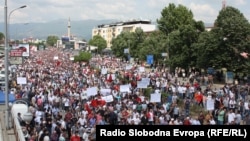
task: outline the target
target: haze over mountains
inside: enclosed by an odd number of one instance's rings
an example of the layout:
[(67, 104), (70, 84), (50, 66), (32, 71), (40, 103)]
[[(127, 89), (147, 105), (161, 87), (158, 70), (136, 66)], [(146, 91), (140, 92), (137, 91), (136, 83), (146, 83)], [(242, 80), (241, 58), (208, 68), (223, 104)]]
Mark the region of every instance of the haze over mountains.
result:
[[(67, 30), (68, 23), (68, 19), (61, 19), (57, 20), (45, 23), (38, 23), (34, 22), (30, 23), (22, 23), (10, 24), (9, 27), (9, 35), (10, 39), (18, 39), (20, 40), (25, 38), (32, 37), (35, 39), (40, 39), (42, 40), (47, 38), (48, 36), (53, 35), (60, 37), (64, 35), (67, 35), (68, 29)], [(120, 22), (121, 21), (110, 19), (106, 19), (108, 20), (89, 20), (75, 21), (71, 21), (71, 35), (77, 36), (76, 37), (81, 40), (84, 39), (88, 41), (91, 39), (92, 35), (92, 29), (97, 26), (103, 24), (108, 24), (116, 22)], [(4, 28), (4, 23), (0, 23), (0, 32), (5, 33)], [(155, 21), (151, 23), (155, 24)], [(208, 25), (207, 23), (206, 26)]]
[[(45, 39), (50, 35), (54, 35), (60, 37), (64, 35), (67, 35), (68, 29), (67, 30), (68, 23), (68, 19), (60, 19), (58, 20), (57, 20), (45, 23), (35, 23), (37, 22), (29, 23), (24, 23), (10, 24), (9, 27), (9, 35), (11, 39), (21, 39), (25, 38), (32, 37), (35, 39)], [(92, 36), (92, 29), (97, 26), (101, 24), (108, 24), (117, 21), (110, 19), (106, 20), (89, 20), (75, 21), (71, 21), (71, 34), (75, 36), (79, 39), (84, 39), (88, 41)], [(4, 28), (4, 23), (0, 23), (0, 32), (5, 33)]]

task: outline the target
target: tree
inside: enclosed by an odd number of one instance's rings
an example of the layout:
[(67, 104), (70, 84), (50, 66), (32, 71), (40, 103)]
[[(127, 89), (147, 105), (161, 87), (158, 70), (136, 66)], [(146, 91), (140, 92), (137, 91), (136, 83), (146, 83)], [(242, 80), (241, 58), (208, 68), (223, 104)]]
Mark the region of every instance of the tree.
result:
[(90, 60), (92, 56), (91, 53), (87, 52), (84, 52), (82, 51), (78, 54), (80, 55), (74, 56), (74, 60), (75, 62), (79, 62), (84, 61), (85, 62), (89, 62), (89, 60)]
[(129, 43), (130, 55), (135, 58), (140, 58), (139, 55), (139, 53), (140, 49), (144, 47), (145, 46), (141, 46), (141, 45), (144, 41), (146, 37), (145, 33), (143, 31), (141, 28), (137, 28), (136, 27), (135, 32), (130, 33), (131, 35), (131, 37), (129, 39), (130, 42)]
[(220, 65), (221, 59), (216, 58), (219, 57), (220, 57), (221, 52), (216, 52), (217, 47), (219, 46), (218, 44), (218, 40), (217, 35), (213, 32), (206, 31), (208, 32), (204, 32), (200, 35), (197, 43), (193, 43), (192, 46), (193, 47), (197, 55), (195, 56), (197, 57), (196, 65), (195, 67), (200, 68), (204, 68), (213, 67), (218, 68), (222, 67)]
[(153, 32), (146, 38), (145, 38), (144, 42), (140, 44), (138, 48), (139, 50), (139, 59), (142, 60), (146, 60), (146, 56), (149, 55), (153, 55), (154, 57), (154, 62), (162, 63), (163, 61), (162, 53), (165, 53), (166, 51), (165, 45), (167, 40), (167, 38), (162, 32), (156, 31), (154, 32)]
[(167, 34), (171, 33), (173, 31), (178, 30), (181, 26), (186, 25), (192, 24), (193, 22), (193, 16), (192, 11), (188, 10), (185, 6), (181, 5), (176, 6), (175, 4), (171, 3), (170, 3), (168, 7), (165, 7), (161, 12), (161, 16), (163, 16), (159, 19), (157, 19), (157, 22), (159, 26), (159, 29)]
[(128, 49), (132, 47), (129, 46), (131, 46), (132, 38), (131, 40), (132, 35), (133, 34), (128, 31), (122, 31), (124, 32), (120, 32), (122, 33), (120, 34), (115, 38), (111, 41), (112, 45), (111, 48), (115, 56), (116, 55), (118, 57), (122, 57), (122, 58), (126, 57), (126, 54), (124, 53), (124, 49)]
[(54, 45), (58, 42), (56, 41), (60, 39), (59, 38), (58, 36), (48, 36), (47, 38), (47, 42), (46, 40), (48, 46), (56, 46)]
[(249, 52), (250, 50), (250, 25), (248, 21), (241, 12), (237, 9), (233, 7), (228, 6), (220, 11), (218, 16), (215, 22), (215, 28), (211, 31), (214, 32), (220, 40), (218, 42), (218, 49), (221, 53), (220, 57), (221, 56), (223, 57), (220, 65), (232, 71), (242, 71), (246, 68), (248, 61), (241, 56), (240, 53), (245, 51)]
[(175, 4), (169, 4), (169, 6), (164, 8), (161, 13), (162, 17), (159, 19), (157, 21), (160, 30), (168, 36), (168, 39), (165, 48), (167, 48), (169, 56), (169, 64), (173, 67), (181, 67), (186, 69), (190, 67), (192, 67), (196, 65), (196, 57), (197, 55), (192, 47), (192, 44), (197, 42), (198, 40), (199, 34), (203, 32), (205, 30), (204, 23), (201, 21), (195, 21), (193, 15), (192, 11), (188, 10), (185, 6), (181, 5), (175, 6)]
[(227, 70), (237, 72), (249, 72), (249, 61), (240, 55), (241, 52), (250, 52), (250, 25), (248, 21), (238, 9), (231, 7), (226, 7), (220, 11), (218, 16), (215, 21), (214, 28), (209, 32), (203, 33), (199, 38), (198, 43), (194, 45), (197, 50), (198, 54), (203, 54), (197, 57), (198, 62), (199, 66), (208, 67), (215, 67), (216, 69), (227, 68)]
[(4, 39), (5, 37), (3, 33), (1, 31), (0, 34), (0, 44), (4, 44)]
[[(125, 57), (125, 58), (129, 55), (133, 57), (134, 58), (140, 58), (140, 54), (139, 51), (143, 46), (140, 45), (145, 41), (146, 36), (142, 29), (141, 28), (137, 28), (136, 27), (135, 32), (123, 31), (122, 33), (112, 40), (112, 48), (111, 46), (112, 51), (116, 56), (121, 57)], [(125, 48), (126, 49), (129, 49), (129, 53), (124, 53)]]
[(105, 39), (99, 35), (95, 35), (92, 39), (90, 39), (88, 44), (94, 46), (98, 47), (97, 48), (97, 52), (99, 53), (103, 52), (101, 51), (107, 47), (107, 43)]

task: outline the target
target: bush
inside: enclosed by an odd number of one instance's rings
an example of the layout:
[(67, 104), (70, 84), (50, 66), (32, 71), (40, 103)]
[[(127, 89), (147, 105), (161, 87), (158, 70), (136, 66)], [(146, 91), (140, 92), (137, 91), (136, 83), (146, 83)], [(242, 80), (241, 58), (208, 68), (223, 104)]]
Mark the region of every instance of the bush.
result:
[(147, 87), (144, 91), (144, 96), (148, 98), (150, 98), (150, 96), (153, 92), (153, 90), (150, 86), (148, 89)]
[(85, 62), (89, 62), (89, 60), (90, 60), (92, 56), (91, 53), (87, 52), (80, 52), (79, 55), (75, 56), (74, 55), (74, 60), (75, 62), (79, 62), (84, 61)]

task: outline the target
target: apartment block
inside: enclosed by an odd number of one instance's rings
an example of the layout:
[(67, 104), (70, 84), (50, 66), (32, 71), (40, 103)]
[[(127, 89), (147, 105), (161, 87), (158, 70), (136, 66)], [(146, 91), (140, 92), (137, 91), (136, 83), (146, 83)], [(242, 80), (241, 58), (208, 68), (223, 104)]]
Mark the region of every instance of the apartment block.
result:
[(131, 21), (119, 22), (107, 24), (98, 25), (96, 28), (92, 29), (92, 37), (99, 35), (103, 37), (107, 42), (107, 48), (109, 48), (112, 46), (111, 43), (112, 39), (117, 37), (123, 31), (125, 31), (134, 32), (136, 28), (140, 28), (145, 32), (151, 32), (156, 30), (156, 25), (152, 24), (151, 21), (147, 20), (129, 20)]

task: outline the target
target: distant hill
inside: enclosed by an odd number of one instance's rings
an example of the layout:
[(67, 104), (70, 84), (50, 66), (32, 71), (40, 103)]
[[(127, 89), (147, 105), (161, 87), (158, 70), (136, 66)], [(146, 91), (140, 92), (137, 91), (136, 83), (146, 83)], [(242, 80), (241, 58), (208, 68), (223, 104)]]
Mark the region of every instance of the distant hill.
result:
[[(68, 23), (68, 19), (60, 19), (58, 20), (57, 20), (45, 23), (35, 23), (37, 22), (31, 23), (26, 23), (10, 24), (9, 27), (9, 35), (11, 39), (21, 39), (25, 38), (32, 37), (35, 39), (45, 39), (50, 35), (54, 35), (60, 37), (64, 35), (67, 35), (68, 29), (67, 30)], [(87, 20), (75, 21), (71, 21), (71, 34), (75, 36), (79, 39), (84, 39), (88, 41), (91, 39), (92, 35), (92, 29), (97, 26), (103, 24), (109, 24), (111, 23), (118, 22), (118, 20), (108, 19), (106, 20)], [(4, 33), (4, 23), (0, 23), (0, 32)], [(209, 23), (205, 23), (206, 28), (213, 25)], [(156, 24), (155, 20), (154, 22), (153, 20), (152, 24)]]
[[(68, 23), (68, 19), (61, 19), (57, 20), (45, 23), (31, 23), (23, 24), (25, 23), (11, 24), (9, 26), (9, 35), (11, 39), (21, 39), (25, 38), (32, 37), (35, 39), (45, 39), (50, 35), (54, 35), (60, 37), (64, 35), (67, 35), (68, 29), (67, 30)], [(115, 22), (115, 20), (109, 19), (105, 20), (89, 20), (75, 21), (71, 21), (71, 34), (75, 36), (80, 39), (84, 39), (88, 41), (90, 38), (91, 40), (92, 33), (92, 29), (98, 25), (103, 24), (108, 24), (112, 22)], [(0, 32), (4, 33), (4, 23), (0, 23)]]

